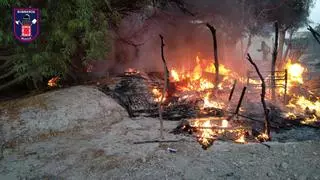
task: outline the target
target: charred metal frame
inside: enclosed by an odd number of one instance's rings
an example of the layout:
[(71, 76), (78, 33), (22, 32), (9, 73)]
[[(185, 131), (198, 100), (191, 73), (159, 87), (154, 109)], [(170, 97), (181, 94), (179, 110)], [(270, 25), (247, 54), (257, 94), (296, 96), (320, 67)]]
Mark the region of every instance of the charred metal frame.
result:
[[(262, 73), (264, 74), (266, 82), (266, 88), (270, 89), (270, 90), (278, 88), (282, 88), (284, 89), (283, 102), (285, 103), (287, 102), (287, 98), (288, 80), (288, 72), (286, 68), (284, 71), (275, 71), (275, 75), (274, 79), (275, 81), (274, 85), (272, 82), (272, 78), (271, 71), (263, 71)], [(260, 80), (258, 76), (254, 75), (257, 73), (254, 71), (248, 71), (247, 74), (247, 87), (250, 88), (261, 88), (261, 84), (254, 84), (250, 82), (250, 79), (259, 81)]]

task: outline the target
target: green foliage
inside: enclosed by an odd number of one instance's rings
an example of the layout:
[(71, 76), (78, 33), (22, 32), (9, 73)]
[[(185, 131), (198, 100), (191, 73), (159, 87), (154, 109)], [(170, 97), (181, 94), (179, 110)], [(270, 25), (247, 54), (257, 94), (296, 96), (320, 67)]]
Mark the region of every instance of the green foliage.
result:
[[(12, 32), (12, 15), (12, 7), (28, 7), (23, 0), (16, 1), (10, 0), (1, 0), (0, 5), (1, 15), (4, 19), (0, 23), (0, 48), (13, 49), (14, 61), (11, 67), (3, 74), (14, 71), (15, 78), (23, 77), (35, 81), (42, 81), (43, 79), (58, 75), (63, 77), (70, 70), (71, 64), (77, 61), (84, 64), (90, 61), (103, 59), (110, 48), (110, 44), (108, 30), (109, 29), (108, 22), (112, 13), (103, 11), (103, 4), (98, 4), (103, 1), (87, 0), (72, 0), (68, 1), (62, 0), (53, 0), (41, 5), (37, 4), (40, 9), (41, 14), (40, 35), (36, 40), (28, 44), (21, 43), (14, 39)], [(5, 63), (0, 62), (0, 66)], [(5, 58), (8, 62), (9, 57)]]

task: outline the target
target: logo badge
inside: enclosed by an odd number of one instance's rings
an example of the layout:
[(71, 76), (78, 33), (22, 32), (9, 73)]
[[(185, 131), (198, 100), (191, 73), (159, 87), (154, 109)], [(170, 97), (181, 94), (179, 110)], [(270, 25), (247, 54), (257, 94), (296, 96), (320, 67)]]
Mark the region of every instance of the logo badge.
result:
[(33, 8), (14, 8), (13, 13), (13, 27), (14, 35), (16, 39), (22, 42), (30, 42), (36, 39), (39, 34), (39, 28), (40, 30), (39, 21), (39, 9)]

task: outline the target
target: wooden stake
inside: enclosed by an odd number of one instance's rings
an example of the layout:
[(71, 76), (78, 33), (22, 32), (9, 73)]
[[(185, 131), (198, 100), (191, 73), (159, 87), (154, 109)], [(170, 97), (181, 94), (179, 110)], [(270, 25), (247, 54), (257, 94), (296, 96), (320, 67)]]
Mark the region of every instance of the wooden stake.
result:
[(242, 101), (246, 91), (246, 87), (244, 87), (242, 91), (241, 96), (238, 103), (235, 113), (236, 114), (240, 113), (239, 112), (240, 106), (241, 108)]
[(266, 87), (264, 79), (257, 66), (253, 61), (249, 53), (248, 52), (247, 57), (248, 61), (253, 65), (260, 78), (262, 83), (261, 84), (262, 89), (261, 92), (261, 102), (263, 106), (265, 119), (264, 134), (265, 132), (268, 136), (270, 141), (270, 125), (269, 116), (269, 112), (266, 105), (265, 101)]
[(168, 88), (169, 84), (169, 73), (166, 62), (164, 55), (164, 47), (165, 45), (163, 39), (163, 37), (160, 33), (161, 45), (161, 55), (163, 63), (164, 73), (164, 85), (161, 98), (158, 105), (159, 112), (160, 124), (160, 138), (163, 139), (164, 139), (163, 132), (163, 120), (162, 113), (163, 109), (162, 104)]
[(287, 91), (288, 77), (288, 72), (286, 68), (285, 70), (285, 80), (284, 95), (284, 104), (288, 103), (287, 102)]
[(232, 87), (228, 100), (230, 102), (232, 98), (236, 84), (237, 84), (237, 80), (235, 80)]
[(217, 42), (216, 33), (216, 29), (208, 23), (205, 25), (208, 27), (212, 34), (213, 40), (214, 56), (214, 64), (216, 72), (215, 77), (215, 90), (218, 86), (219, 82), (219, 66), (218, 55)]
[(275, 25), (275, 39), (273, 53), (272, 57), (271, 74), (271, 81), (272, 97), (272, 101), (275, 101), (275, 72), (276, 63), (278, 50), (278, 32), (279, 30), (278, 26), (278, 22), (275, 22), (274, 27)]

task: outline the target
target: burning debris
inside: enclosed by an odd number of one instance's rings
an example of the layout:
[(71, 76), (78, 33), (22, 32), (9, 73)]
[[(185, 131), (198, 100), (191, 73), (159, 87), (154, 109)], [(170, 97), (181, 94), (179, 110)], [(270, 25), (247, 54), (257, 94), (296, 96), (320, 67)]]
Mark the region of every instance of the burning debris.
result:
[[(169, 72), (169, 85), (164, 95), (162, 92), (164, 84), (164, 73), (147, 73), (134, 69), (129, 69), (125, 71), (124, 75), (119, 75), (114, 87), (109, 88), (124, 107), (126, 107), (131, 117), (143, 115), (149, 117), (159, 117), (158, 107), (160, 100), (162, 105), (162, 118), (169, 120), (185, 120), (172, 132), (177, 133), (185, 133), (193, 135), (202, 146), (205, 149), (209, 148), (216, 140), (225, 138), (230, 139), (235, 143), (260, 142), (265, 142), (270, 140), (270, 134), (265, 122), (264, 129), (254, 129), (256, 133), (252, 136), (252, 121), (256, 121), (263, 124), (263, 120), (255, 120), (250, 114), (246, 116), (247, 110), (241, 106), (242, 99), (245, 99), (245, 86), (243, 93), (240, 93), (240, 98), (235, 110), (230, 111), (231, 106), (230, 101), (234, 93), (239, 95), (235, 85), (240, 86), (245, 84), (243, 78), (224, 65), (220, 64), (220, 80), (217, 91), (215, 91), (214, 79), (216, 71), (213, 62), (196, 57), (194, 69), (188, 71), (185, 67), (172, 67)], [(280, 108), (280, 112), (287, 111), (283, 117), (286, 123), (294, 122), (299, 119), (299, 125), (307, 125), (319, 123), (319, 98), (310, 99), (295, 89), (303, 84), (303, 74), (307, 70), (300, 64), (289, 61), (285, 66), (288, 73), (287, 82), (288, 103), (285, 105), (285, 109)], [(282, 119), (280, 115), (270, 119), (271, 123), (277, 123), (278, 119)], [(271, 114), (267, 104), (266, 109), (265, 118), (270, 118)], [(284, 91), (280, 88), (275, 90), (278, 95), (283, 95)], [(258, 85), (263, 82), (260, 80), (248, 79)], [(266, 104), (270, 102), (270, 97), (266, 95)], [(284, 79), (279, 79), (276, 83), (282, 83)], [(272, 129), (278, 126), (273, 124)], [(276, 71), (276, 75), (281, 71)], [(270, 81), (265, 84), (269, 85)]]
[(215, 141), (219, 139), (231, 140), (237, 143), (241, 143), (242, 144), (247, 143), (246, 137), (248, 137), (251, 131), (249, 125), (244, 125), (244, 123), (239, 121), (229, 121), (225, 118), (221, 117), (210, 117), (206, 118), (201, 118), (191, 119), (187, 121), (182, 121), (180, 125), (174, 130), (171, 132), (177, 134), (182, 133), (186, 133), (195, 136), (197, 140), (205, 150), (212, 146)]
[(319, 97), (315, 96), (308, 91), (302, 88), (304, 82), (303, 75), (306, 71), (306, 68), (301, 65), (301, 64), (296, 62), (294, 63), (289, 59), (285, 66), (288, 71), (288, 91), (290, 98), (289, 102), (286, 106), (289, 112), (285, 113), (285, 117), (291, 120), (301, 119), (301, 123), (310, 125), (315, 124), (320, 124), (320, 101)]
[(57, 87), (58, 85), (58, 83), (60, 79), (61, 78), (57, 76), (52, 78), (48, 81), (48, 86), (51, 87)]

